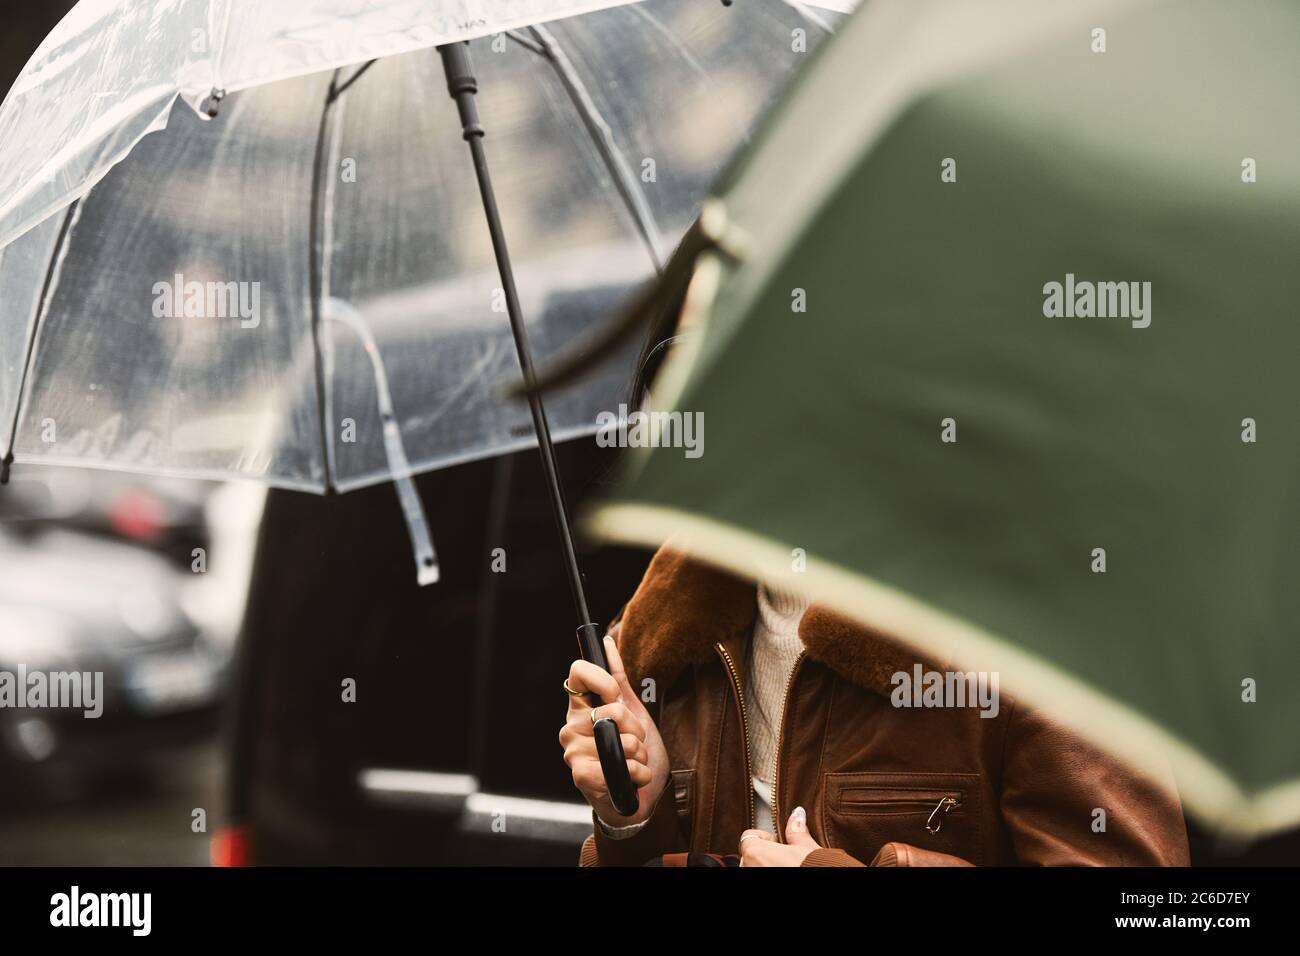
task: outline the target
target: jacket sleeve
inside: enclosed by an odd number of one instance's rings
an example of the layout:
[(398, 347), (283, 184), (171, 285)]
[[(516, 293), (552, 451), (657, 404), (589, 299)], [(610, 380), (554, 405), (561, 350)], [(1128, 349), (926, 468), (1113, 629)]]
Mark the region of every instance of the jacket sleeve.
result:
[(1058, 866), (1189, 866), (1188, 842), (1180, 801), (1167, 767), (1151, 767), (1152, 777), (1138, 774), (1061, 727), (1014, 703), (1008, 719), (1000, 809), (1018, 864)]

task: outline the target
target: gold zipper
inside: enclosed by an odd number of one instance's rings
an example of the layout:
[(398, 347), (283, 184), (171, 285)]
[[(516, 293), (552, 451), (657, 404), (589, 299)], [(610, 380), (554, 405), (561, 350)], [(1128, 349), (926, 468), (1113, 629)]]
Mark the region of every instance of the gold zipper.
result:
[(785, 843), (779, 807), (781, 750), (784, 726), (786, 719), (786, 714), (790, 693), (805, 656), (805, 651), (801, 650), (792, 669), (784, 691), (774, 755), (773, 806), (773, 824), (778, 842)]
[(756, 828), (756, 817), (755, 798), (753, 788), (749, 730), (743, 689), (739, 674), (731, 656), (720, 641), (715, 646), (726, 666), (739, 707), (745, 758), (745, 789), (749, 796), (749, 829)]

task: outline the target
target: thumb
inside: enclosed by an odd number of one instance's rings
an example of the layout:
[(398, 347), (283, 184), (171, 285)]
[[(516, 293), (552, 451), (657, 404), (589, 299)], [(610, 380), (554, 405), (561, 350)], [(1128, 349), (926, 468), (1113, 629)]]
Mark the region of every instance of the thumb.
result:
[(806, 811), (801, 807), (796, 807), (788, 819), (785, 830), (785, 836), (787, 844), (800, 847), (815, 848), (819, 846), (810, 833), (807, 826)]
[(619, 685), (625, 704), (635, 711), (639, 709), (640, 701), (639, 696), (631, 686), (622, 662), (615, 641), (608, 634), (604, 639), (604, 645), (609, 671)]

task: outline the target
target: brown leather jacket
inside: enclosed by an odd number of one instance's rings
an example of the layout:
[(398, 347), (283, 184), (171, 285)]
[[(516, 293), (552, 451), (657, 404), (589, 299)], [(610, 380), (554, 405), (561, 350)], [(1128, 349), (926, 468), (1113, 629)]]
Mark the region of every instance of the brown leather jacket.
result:
[[(1188, 844), (1180, 804), (1171, 785), (1139, 777), (1101, 752), (1015, 703), (1004, 691), (996, 718), (981, 717), (977, 708), (897, 708), (890, 703), (892, 674), (912, 671), (919, 658), (900, 644), (814, 603), (800, 620), (799, 635), (806, 647), (790, 680), (778, 741), (774, 817), (782, 825), (796, 805), (805, 807), (810, 833), (823, 848), (809, 854), (804, 866), (1133, 865), (1188, 865)], [(658, 700), (648, 703), (671, 758), (671, 779), (647, 826), (629, 839), (611, 840), (597, 829), (582, 847), (582, 865), (640, 865), (661, 854), (684, 851), (735, 854), (742, 831), (753, 826), (754, 814), (743, 698), (746, 649), (756, 613), (755, 587), (669, 550), (660, 550), (613, 630), (633, 688), (652, 678)], [(927, 670), (945, 670), (920, 660)]]

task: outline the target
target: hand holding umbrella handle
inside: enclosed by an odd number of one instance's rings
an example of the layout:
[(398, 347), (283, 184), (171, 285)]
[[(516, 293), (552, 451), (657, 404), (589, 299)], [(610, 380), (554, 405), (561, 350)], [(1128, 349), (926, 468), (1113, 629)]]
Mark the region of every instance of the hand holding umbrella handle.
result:
[[(639, 810), (639, 800), (637, 790), (630, 777), (618, 727), (610, 717), (594, 721), (593, 730), (599, 759), (611, 802), (620, 815), (628, 818)], [(608, 672), (608, 662), (604, 653), (600, 630), (594, 623), (584, 623), (576, 630), (582, 658)], [(595, 707), (601, 701), (589, 699), (590, 703)]]

